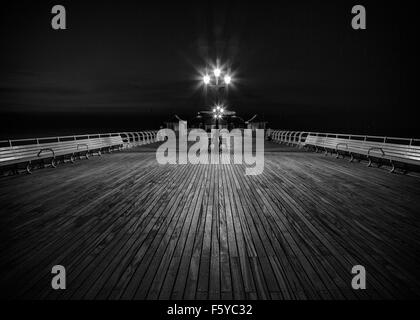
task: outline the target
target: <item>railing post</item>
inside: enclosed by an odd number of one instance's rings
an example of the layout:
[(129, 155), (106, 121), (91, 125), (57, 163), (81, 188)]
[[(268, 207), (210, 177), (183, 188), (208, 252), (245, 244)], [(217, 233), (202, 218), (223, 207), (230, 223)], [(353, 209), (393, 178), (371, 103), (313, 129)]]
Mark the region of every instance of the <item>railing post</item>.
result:
[(296, 131), (293, 138), (293, 142), (296, 146), (297, 142), (296, 140), (300, 132), (298, 131)]
[(136, 132), (133, 133), (137, 136), (137, 145), (139, 146), (141, 142), (140, 139), (140, 135)]
[(298, 140), (298, 146), (301, 146), (302, 144), (302, 137), (304, 133), (305, 132), (301, 132), (299, 135)]

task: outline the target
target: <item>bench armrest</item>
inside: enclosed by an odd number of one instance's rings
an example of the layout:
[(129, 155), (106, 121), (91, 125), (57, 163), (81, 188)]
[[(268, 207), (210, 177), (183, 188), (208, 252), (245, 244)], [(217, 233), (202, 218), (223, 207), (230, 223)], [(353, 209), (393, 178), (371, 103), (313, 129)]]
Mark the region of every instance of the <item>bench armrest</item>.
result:
[(385, 155), (385, 153), (382, 148), (378, 147), (372, 147), (368, 149), (368, 151), (367, 155), (370, 156), (370, 151), (375, 150), (377, 150), (381, 151), (382, 155), (383, 158)]
[(53, 149), (51, 148), (43, 148), (45, 149), (40, 149), (40, 150), (37, 155), (39, 157), (40, 157), (42, 153), (47, 151), (52, 153), (54, 159), (55, 157), (55, 153)]
[(336, 152), (338, 152), (338, 149), (339, 145), (345, 145), (347, 150), (348, 148), (348, 144), (346, 143), (337, 143), (336, 148)]
[(77, 144), (77, 150), (79, 150), (79, 147), (82, 146), (86, 147), (86, 150), (89, 151), (89, 146), (87, 144), (83, 143), (84, 144)]

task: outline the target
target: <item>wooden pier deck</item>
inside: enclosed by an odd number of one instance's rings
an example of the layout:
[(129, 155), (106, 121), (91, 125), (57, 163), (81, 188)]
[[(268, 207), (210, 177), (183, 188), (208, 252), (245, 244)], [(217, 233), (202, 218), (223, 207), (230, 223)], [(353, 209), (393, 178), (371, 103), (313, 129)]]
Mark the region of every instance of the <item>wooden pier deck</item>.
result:
[[(263, 175), (245, 177), (243, 165), (157, 165), (153, 146), (141, 147), (49, 169), (38, 170), (31, 174), (0, 178), (1, 237), (0, 248), (0, 284), (2, 296), (6, 298), (43, 299), (379, 299), (420, 298), (420, 179), (416, 177), (390, 174), (383, 170), (319, 154), (298, 151), (268, 143)], [(65, 265), (67, 273), (67, 290), (51, 290), (51, 267), (57, 264)], [(352, 266), (362, 264), (367, 271), (367, 289), (355, 291), (351, 289)]]

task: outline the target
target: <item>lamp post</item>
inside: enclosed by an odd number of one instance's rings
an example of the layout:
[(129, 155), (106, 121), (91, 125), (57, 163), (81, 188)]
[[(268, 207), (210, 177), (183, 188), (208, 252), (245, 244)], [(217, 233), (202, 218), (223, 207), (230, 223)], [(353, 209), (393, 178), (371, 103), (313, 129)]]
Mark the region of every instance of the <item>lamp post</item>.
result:
[(213, 118), (215, 119), (216, 123), (216, 129), (219, 129), (219, 120), (222, 119), (224, 113), (224, 109), (223, 106), (217, 105), (213, 108)]
[[(216, 66), (210, 74), (207, 70), (203, 77), (203, 81), (205, 88), (212, 88), (216, 89), (217, 95), (221, 95), (222, 90), (228, 87), (232, 83), (232, 78), (230, 74), (218, 66)], [(219, 121), (222, 117), (224, 112), (224, 108), (220, 104), (220, 96), (218, 96), (216, 105), (213, 109), (213, 117), (216, 122), (216, 129), (220, 128), (219, 127)]]

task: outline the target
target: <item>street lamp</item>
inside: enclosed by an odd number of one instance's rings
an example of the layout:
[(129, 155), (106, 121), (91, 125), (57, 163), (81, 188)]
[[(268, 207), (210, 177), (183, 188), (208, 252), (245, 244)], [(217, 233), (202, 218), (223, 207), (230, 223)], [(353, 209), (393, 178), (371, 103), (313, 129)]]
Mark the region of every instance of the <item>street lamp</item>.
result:
[(228, 92), (228, 88), (234, 85), (235, 80), (229, 66), (221, 65), (218, 60), (217, 63), (211, 67), (206, 68), (203, 72), (201, 77), (205, 95), (206, 105), (207, 103), (207, 94), (210, 94), (213, 100), (214, 106), (212, 106), (208, 112), (216, 122), (216, 128), (219, 129), (219, 120), (226, 118), (227, 120), (231, 116), (233, 111), (226, 110), (222, 102), (226, 100)]
[[(228, 85), (232, 83), (232, 78), (229, 74), (224, 72), (219, 68), (218, 67), (213, 70), (213, 76), (209, 76), (211, 75), (206, 73), (203, 77), (203, 83), (207, 86), (215, 87), (219, 88), (223, 88)], [(223, 78), (223, 82), (218, 81), (221, 77)]]

